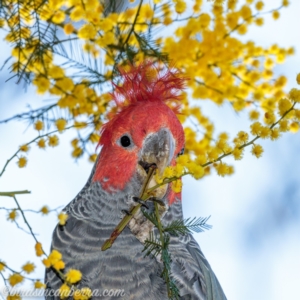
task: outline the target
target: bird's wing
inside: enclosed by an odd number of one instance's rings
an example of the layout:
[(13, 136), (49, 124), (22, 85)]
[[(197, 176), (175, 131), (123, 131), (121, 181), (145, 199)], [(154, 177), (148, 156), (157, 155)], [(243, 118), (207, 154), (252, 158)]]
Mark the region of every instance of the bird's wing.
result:
[[(93, 263), (89, 264), (87, 259), (89, 256), (85, 249), (91, 250), (91, 247), (96, 246), (99, 253), (101, 245), (99, 241), (99, 229), (96, 225), (96, 223), (90, 222), (92, 219), (96, 220), (104, 212), (101, 212), (101, 206), (97, 203), (88, 200), (92, 197), (100, 197), (103, 195), (95, 195), (95, 189), (90, 189), (97, 164), (96, 162), (86, 184), (78, 194), (63, 210), (64, 212), (68, 214), (68, 219), (66, 225), (64, 226), (57, 225), (53, 233), (51, 250), (55, 249), (63, 254), (63, 260), (66, 264), (66, 267), (78, 268), (81, 267), (83, 260), (87, 260), (84, 265), (90, 267), (91, 271), (94, 265)], [(45, 282), (47, 286), (46, 293), (53, 292), (59, 289), (63, 282), (53, 268), (47, 268), (45, 275)], [(88, 245), (86, 238), (87, 237), (95, 236), (95, 240), (93, 245)], [(58, 299), (58, 297), (50, 297), (50, 296), (45, 299)], [(72, 260), (72, 265), (69, 264)], [(83, 277), (82, 282), (85, 281)]]
[(199, 300), (226, 300), (226, 297), (211, 267), (202, 252), (199, 246), (191, 234), (179, 237), (172, 237), (170, 243), (170, 249), (173, 261), (172, 266), (172, 274), (179, 288), (182, 299)]
[[(198, 244), (191, 234), (180, 236), (171, 236), (169, 247), (172, 259), (171, 272), (180, 291), (181, 299), (200, 300), (226, 300), (226, 297), (212, 269), (201, 250)], [(183, 220), (182, 205), (179, 194), (176, 194), (174, 203), (170, 207), (168, 212), (164, 217), (163, 222), (165, 227), (169, 223), (175, 220)]]
[[(63, 226), (57, 225), (53, 233), (51, 250), (55, 249), (62, 253), (64, 262), (66, 266), (66, 269), (73, 268), (81, 270), (83, 274), (92, 274), (96, 272), (95, 267), (95, 253), (100, 252), (101, 244), (99, 241), (98, 227), (92, 225), (95, 223), (90, 222), (87, 217), (90, 209), (89, 205), (84, 198), (77, 197), (75, 202), (68, 209), (68, 219), (66, 225)], [(47, 268), (45, 275), (45, 282), (47, 285), (47, 291), (56, 291), (59, 289), (63, 282), (53, 268)], [(85, 279), (83, 276), (81, 282), (85, 287)], [(52, 298), (47, 296), (46, 299), (58, 299), (58, 297)], [(85, 272), (87, 268), (90, 272)]]
[(192, 257), (193, 257), (202, 271), (203, 274), (205, 279), (206, 287), (207, 299), (210, 300), (226, 300), (226, 297), (221, 286), (212, 269), (202, 252), (198, 244), (192, 236), (191, 237), (191, 238), (188, 244), (187, 243), (187, 248)]

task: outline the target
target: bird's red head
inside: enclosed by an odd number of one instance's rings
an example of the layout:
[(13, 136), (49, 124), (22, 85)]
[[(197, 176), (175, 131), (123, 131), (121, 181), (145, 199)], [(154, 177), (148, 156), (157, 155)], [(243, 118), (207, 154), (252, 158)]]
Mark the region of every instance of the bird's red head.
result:
[(168, 69), (159, 70), (158, 66), (151, 62), (147, 62), (138, 66), (131, 66), (129, 71), (120, 70), (123, 81), (122, 86), (115, 86), (113, 97), (119, 111), (110, 121), (103, 126), (99, 145), (102, 147), (93, 180), (99, 181), (104, 189), (110, 192), (122, 190), (132, 177), (137, 170), (140, 161), (151, 163), (155, 162), (160, 167), (165, 167), (173, 162), (184, 146), (184, 134), (183, 129), (175, 113), (167, 104), (167, 102), (179, 99), (179, 92), (183, 89), (185, 79), (181, 78), (179, 74), (176, 70)]

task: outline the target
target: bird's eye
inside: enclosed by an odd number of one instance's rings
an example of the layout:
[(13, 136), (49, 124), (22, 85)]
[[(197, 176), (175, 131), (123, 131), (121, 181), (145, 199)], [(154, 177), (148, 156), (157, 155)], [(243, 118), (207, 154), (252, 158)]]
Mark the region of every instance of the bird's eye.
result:
[(185, 148), (180, 149), (182, 150), (176, 155), (178, 156), (183, 155)]
[(120, 143), (122, 147), (127, 147), (131, 145), (131, 141), (129, 137), (126, 135), (122, 136), (120, 139)]

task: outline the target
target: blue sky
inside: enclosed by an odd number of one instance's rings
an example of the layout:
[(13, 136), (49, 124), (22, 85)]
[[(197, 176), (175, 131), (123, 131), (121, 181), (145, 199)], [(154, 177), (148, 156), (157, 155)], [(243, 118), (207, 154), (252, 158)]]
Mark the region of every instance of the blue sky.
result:
[[(300, 139), (299, 134), (288, 133), (276, 142), (260, 141), (265, 150), (263, 157), (258, 159), (251, 155), (249, 148), (242, 161), (234, 162), (235, 176), (223, 178), (214, 174), (198, 182), (190, 178), (184, 178), (183, 201), (185, 217), (204, 216), (211, 215), (210, 223), (214, 229), (195, 236), (208, 260), (211, 264), (229, 300), (284, 299), (299, 299), (300, 258), (300, 181), (299, 177), (300, 161)], [(33, 146), (28, 155), (28, 167), (19, 170), (14, 160), (10, 165), (0, 181), (0, 191), (30, 189), (33, 194), (17, 197), (23, 208), (40, 209), (45, 203), (53, 208), (69, 203), (81, 189), (89, 175), (92, 165), (82, 158), (76, 164), (70, 155), (71, 148), (69, 143), (73, 135), (66, 132), (61, 139), (59, 147), (42, 151)], [(281, 18), (276, 22), (266, 15), (264, 27), (253, 27), (243, 39), (252, 40), (265, 47), (275, 43), (285, 47), (294, 46), (297, 53), (292, 57), (288, 58), (285, 64), (276, 67), (275, 72), (279, 75), (283, 74), (289, 78), (288, 89), (296, 86), (295, 77), (300, 71), (300, 38), (299, 34), (300, 22), (300, 1), (292, 0), (288, 8), (281, 10)], [(0, 210), (0, 258), (18, 270), (28, 259), (40, 266), (39, 259), (33, 256), (34, 242), (31, 237), (6, 221), (6, 213)], [(37, 107), (42, 104), (43, 99), (35, 94), (33, 87), (28, 87), (26, 92), (22, 85), (17, 85), (13, 79), (5, 84), (8, 74), (3, 70), (0, 74), (0, 120), (4, 119), (24, 110), (27, 104)], [(11, 122), (7, 124), (0, 124), (0, 170), (8, 158), (24, 143), (35, 137), (36, 133), (23, 122)], [(199, 102), (205, 114), (213, 116), (217, 129), (227, 131), (232, 138), (238, 130), (248, 130), (247, 113), (236, 114), (227, 106), (219, 107), (207, 102)], [(50, 248), (51, 235), (57, 221), (56, 214), (43, 217), (27, 212), (28, 219), (46, 249)], [(9, 48), (1, 41), (1, 62), (9, 55)], [(13, 201), (9, 198), (0, 197), (0, 206), (13, 207)], [(270, 8), (278, 7), (282, 1), (268, 0), (265, 5)], [(43, 269), (39, 266), (35, 277), (43, 277)]]

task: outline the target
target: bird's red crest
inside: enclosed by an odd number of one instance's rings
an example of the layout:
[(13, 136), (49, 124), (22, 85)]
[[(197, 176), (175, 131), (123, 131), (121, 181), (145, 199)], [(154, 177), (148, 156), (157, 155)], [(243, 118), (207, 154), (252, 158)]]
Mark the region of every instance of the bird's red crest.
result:
[[(147, 61), (139, 65), (130, 65), (128, 70), (120, 68), (119, 71), (121, 75), (121, 85), (115, 85), (115, 90), (112, 94), (114, 100), (117, 106), (122, 109), (126, 106), (134, 104), (138, 102), (167, 102), (180, 99), (180, 93), (184, 88), (185, 80), (175, 68), (168, 68), (152, 61)], [(178, 105), (172, 110), (178, 111)]]

